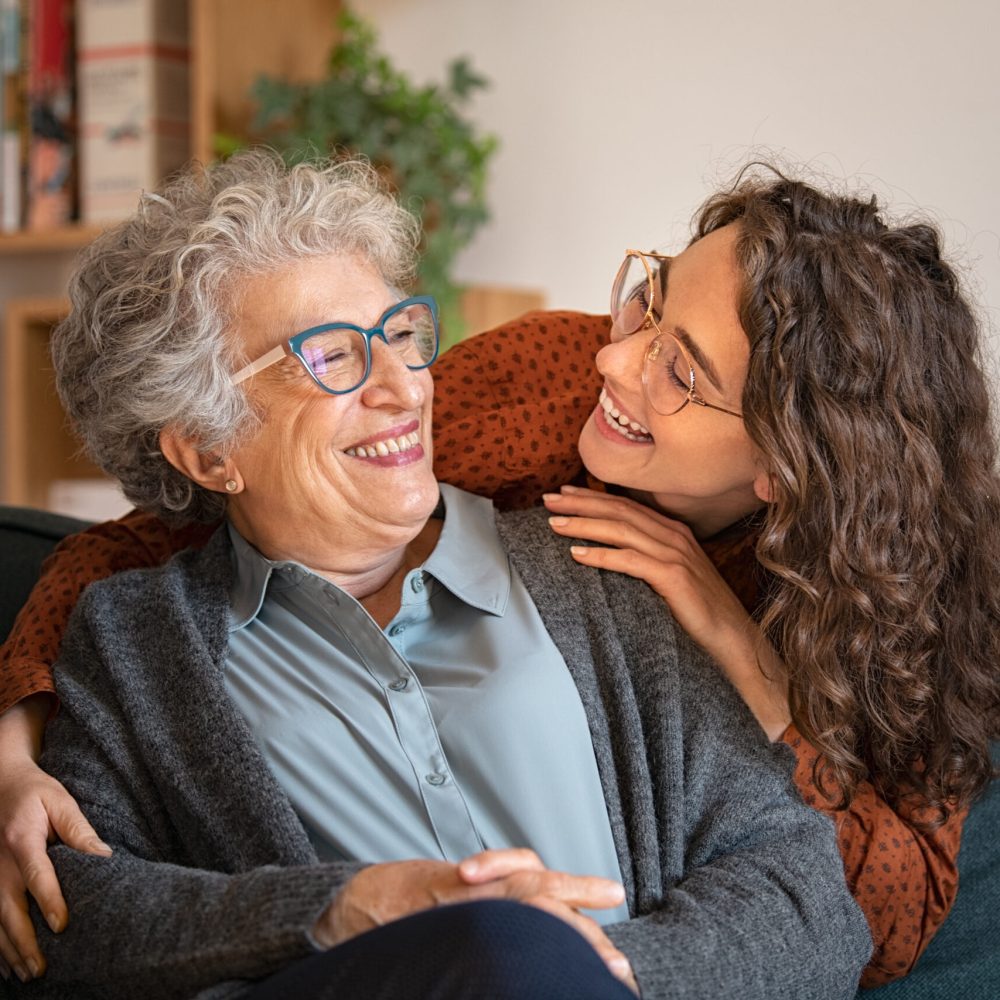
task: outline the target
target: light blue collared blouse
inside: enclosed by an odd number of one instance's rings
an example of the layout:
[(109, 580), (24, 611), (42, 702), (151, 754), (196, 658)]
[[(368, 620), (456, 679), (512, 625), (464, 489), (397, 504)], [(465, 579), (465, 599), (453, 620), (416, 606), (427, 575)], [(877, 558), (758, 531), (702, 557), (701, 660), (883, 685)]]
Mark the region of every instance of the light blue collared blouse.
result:
[[(226, 684), (322, 858), (383, 861), (422, 857), (455, 861), (486, 848), (531, 846), (551, 869), (621, 878), (584, 709), (566, 666), (501, 546), (489, 501), (441, 484), (446, 520), (431, 557), (403, 580), (401, 609), (383, 631), (354, 597), (297, 563), (267, 560), (230, 526), (236, 563)], [(625, 906), (592, 915), (604, 923), (628, 918)]]

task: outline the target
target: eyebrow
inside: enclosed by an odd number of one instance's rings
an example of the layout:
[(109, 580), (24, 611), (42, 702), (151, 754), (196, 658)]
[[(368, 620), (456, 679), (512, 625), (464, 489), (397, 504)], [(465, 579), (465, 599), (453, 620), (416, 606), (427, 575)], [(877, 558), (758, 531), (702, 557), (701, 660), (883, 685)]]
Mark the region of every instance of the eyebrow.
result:
[[(711, 360), (703, 353), (698, 345), (686, 330), (676, 326), (673, 330), (674, 335), (684, 344), (692, 358), (705, 372), (708, 378), (721, 394), (725, 392), (721, 379)], [(666, 300), (669, 280), (669, 267), (673, 260), (671, 256), (662, 261), (658, 270), (660, 279), (661, 291), (661, 302)]]
[(725, 392), (721, 379), (710, 359), (704, 354), (690, 335), (685, 329), (676, 326), (672, 332), (686, 347), (695, 363), (704, 370), (708, 378), (721, 393)]

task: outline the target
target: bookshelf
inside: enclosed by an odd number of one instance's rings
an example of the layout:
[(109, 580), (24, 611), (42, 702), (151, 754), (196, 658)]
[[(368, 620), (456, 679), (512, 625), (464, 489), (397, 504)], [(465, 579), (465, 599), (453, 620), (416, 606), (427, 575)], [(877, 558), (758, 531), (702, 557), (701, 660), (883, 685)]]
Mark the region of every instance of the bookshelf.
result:
[[(0, 409), (0, 503), (48, 507), (52, 483), (97, 477), (97, 470), (79, 454), (79, 447), (67, 427), (54, 387), (47, 346), (51, 329), (66, 311), (65, 288), (74, 253), (91, 241), (103, 226), (73, 224), (51, 230), (0, 234), (0, 320), (3, 324), (0, 348), (0, 382), (4, 395)], [(340, 0), (253, 0), (188, 0), (191, 65), (191, 155), (207, 162), (212, 156), (214, 133), (222, 131), (246, 135), (252, 111), (247, 96), (252, 80), (260, 73), (278, 74), (294, 79), (311, 79), (322, 73), (335, 36)]]
[(39, 297), (13, 300), (6, 306), (3, 363), (3, 389), (2, 434), (5, 457), (5, 503), (46, 508), (51, 484), (58, 480), (99, 477), (99, 472), (79, 454), (79, 448), (69, 431), (55, 390), (48, 350), (51, 327), (66, 313), (67, 303), (62, 297)]
[[(91, 241), (104, 226), (75, 224), (49, 231), (0, 234), (0, 318), (4, 332), (0, 348), (0, 383), (5, 394), (0, 406), (0, 503), (51, 508), (53, 485), (94, 480), (100, 474), (82, 455), (68, 428), (54, 388), (47, 344), (52, 328), (66, 312), (65, 290), (75, 252)], [(255, 0), (188, 0), (191, 61), (190, 155), (206, 163), (212, 158), (215, 133), (248, 135), (252, 109), (247, 95), (253, 81), (261, 72), (304, 81), (321, 75), (334, 40), (341, 0)], [(469, 332), (479, 332), (546, 303), (540, 291), (479, 286), (466, 292), (462, 307)], [(62, 504), (58, 509), (88, 517), (103, 516), (93, 510), (77, 511)]]

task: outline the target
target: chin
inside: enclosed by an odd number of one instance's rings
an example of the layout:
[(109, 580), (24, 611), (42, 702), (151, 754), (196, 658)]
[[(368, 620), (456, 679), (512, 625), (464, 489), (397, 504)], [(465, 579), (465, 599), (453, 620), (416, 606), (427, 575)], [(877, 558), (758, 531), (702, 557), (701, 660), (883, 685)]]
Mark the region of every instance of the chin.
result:
[(422, 523), (431, 517), (437, 505), (440, 493), (437, 481), (433, 476), (428, 476), (424, 481), (413, 484), (411, 488), (401, 493), (398, 499), (398, 509), (401, 521), (412, 523), (418, 521)]

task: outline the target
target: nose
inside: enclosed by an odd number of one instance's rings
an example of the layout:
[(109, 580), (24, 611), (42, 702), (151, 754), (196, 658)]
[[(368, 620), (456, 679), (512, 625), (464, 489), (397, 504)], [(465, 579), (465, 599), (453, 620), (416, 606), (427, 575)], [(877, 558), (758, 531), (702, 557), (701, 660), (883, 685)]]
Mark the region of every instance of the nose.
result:
[(400, 409), (415, 409), (424, 402), (428, 388), (429, 376), (425, 370), (414, 371), (408, 368), (400, 356), (378, 337), (373, 337), (370, 343), (371, 353), (371, 371), (362, 389), (366, 403), (371, 406), (394, 406)]
[(641, 383), (643, 363), (650, 343), (657, 332), (654, 328), (640, 330), (622, 339), (614, 339), (599, 350), (595, 360), (598, 371), (604, 376), (624, 386)]

